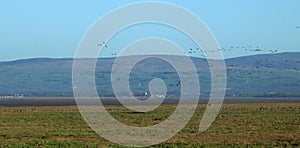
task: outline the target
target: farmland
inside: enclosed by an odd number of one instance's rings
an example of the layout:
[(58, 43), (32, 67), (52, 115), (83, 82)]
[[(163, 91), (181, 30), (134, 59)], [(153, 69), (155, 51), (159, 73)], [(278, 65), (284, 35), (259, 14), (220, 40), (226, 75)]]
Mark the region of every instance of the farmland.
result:
[[(217, 118), (208, 130), (202, 133), (197, 130), (206, 106), (205, 104), (199, 104), (194, 116), (184, 129), (171, 139), (163, 143), (152, 146), (155, 147), (180, 147), (184, 146), (193, 147), (207, 146), (205, 147), (226, 146), (249, 146), (253, 147), (272, 146), (282, 147), (285, 146), (300, 146), (300, 103), (227, 103), (223, 105)], [(49, 107), (0, 107), (0, 147), (42, 147), (47, 146), (62, 147), (121, 147), (102, 138), (98, 135), (85, 123), (76, 106), (53, 106)], [(113, 117), (126, 124), (136, 126), (147, 126), (156, 124), (168, 117), (177, 105), (165, 104), (152, 111), (145, 113), (139, 113), (133, 112), (121, 106), (106, 106), (107, 109)]]

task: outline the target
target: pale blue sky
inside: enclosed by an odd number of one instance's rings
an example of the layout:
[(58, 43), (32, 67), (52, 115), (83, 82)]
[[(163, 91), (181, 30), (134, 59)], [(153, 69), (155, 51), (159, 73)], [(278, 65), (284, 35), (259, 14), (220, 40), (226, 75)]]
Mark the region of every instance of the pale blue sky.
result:
[[(97, 0), (91, 1), (75, 1), (67, 0), (63, 1), (55, 0), (48, 1), (28, 0), (24, 1), (18, 0), (2, 0), (0, 7), (0, 61), (39, 57), (53, 57), (58, 58), (74, 56), (78, 43), (91, 24), (106, 13), (115, 8), (138, 1), (131, 0), (123, 1), (101, 1)], [(221, 46), (227, 48), (233, 47), (252, 46), (259, 47), (265, 51), (260, 53), (268, 53), (267, 50), (277, 50), (280, 52), (299, 52), (300, 38), (300, 29), (296, 27), (300, 25), (300, 0), (290, 0), (286, 1), (280, 0), (250, 0), (246, 1), (236, 0), (226, 0), (222, 1), (216, 0), (202, 1), (202, 0), (196, 1), (163, 1), (172, 3), (187, 9), (201, 18), (207, 25), (213, 33)], [(246, 52), (240, 49), (236, 49), (229, 52), (224, 52), (225, 57), (233, 57), (259, 53), (255, 52)], [(123, 41), (115, 41), (111, 47), (118, 48), (117, 44)], [(142, 32), (146, 34), (152, 32)]]

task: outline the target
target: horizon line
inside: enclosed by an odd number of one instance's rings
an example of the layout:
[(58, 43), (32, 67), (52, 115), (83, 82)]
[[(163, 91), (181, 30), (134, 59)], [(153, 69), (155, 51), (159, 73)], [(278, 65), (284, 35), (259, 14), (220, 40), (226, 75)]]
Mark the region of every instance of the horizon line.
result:
[[(42, 57), (32, 57), (16, 59), (8, 60), (0, 60), (0, 63), (12, 62), (25, 60), (29, 60), (46, 59), (59, 60), (68, 59), (72, 60), (77, 59), (95, 59), (93, 58), (86, 57), (82, 58), (66, 57), (44, 57), (40, 56)], [(223, 59), (223, 60), (228, 60), (233, 59), (247, 57), (259, 56), (268, 55), (272, 55), (285, 54), (290, 53), (288, 54), (295, 53), (300, 53), (300, 52), (280, 52), (276, 53), (266, 53), (260, 54), (246, 55), (234, 57), (224, 58)], [(119, 56), (109, 56), (105, 57), (99, 57), (96, 59), (114, 59), (118, 57)], [(193, 56), (189, 56), (187, 57), (203, 59), (208, 59), (205, 57)], [(182, 56), (180, 55), (169, 55), (172, 56)], [(222, 59), (211, 59), (212, 60), (222, 60)], [(136, 55), (131, 55), (134, 56), (138, 56)], [(167, 55), (166, 55), (164, 56), (169, 56)]]

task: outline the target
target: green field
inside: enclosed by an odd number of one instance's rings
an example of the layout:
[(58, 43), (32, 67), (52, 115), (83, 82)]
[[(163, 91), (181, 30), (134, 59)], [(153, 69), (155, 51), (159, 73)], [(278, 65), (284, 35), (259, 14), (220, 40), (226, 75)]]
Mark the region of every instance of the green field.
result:
[[(215, 147), (219, 146), (236, 147), (286, 147), (300, 147), (300, 103), (233, 103), (231, 104), (224, 104), (217, 118), (210, 128), (205, 132), (199, 134), (198, 128), (203, 112), (205, 109), (205, 104), (199, 104), (198, 108), (192, 119), (184, 129), (174, 137), (164, 143), (152, 146), (155, 147)], [(97, 135), (85, 122), (75, 106), (73, 107), (0, 107), (0, 147), (95, 147), (122, 147), (109, 142)], [(137, 126), (146, 126), (155, 124), (167, 118), (176, 106), (174, 105), (162, 105), (154, 111), (147, 113), (136, 113), (119, 106), (108, 106), (107, 108), (112, 115), (119, 120), (127, 124)]]

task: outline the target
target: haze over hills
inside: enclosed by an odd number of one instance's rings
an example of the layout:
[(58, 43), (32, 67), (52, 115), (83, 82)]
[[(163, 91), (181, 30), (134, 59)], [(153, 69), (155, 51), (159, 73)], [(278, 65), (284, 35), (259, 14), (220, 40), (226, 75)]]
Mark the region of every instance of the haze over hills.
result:
[[(258, 55), (227, 59), (225, 61), (227, 68), (227, 87), (226, 96), (300, 96), (299, 87), (300, 89), (300, 52), (296, 53), (283, 53), (262, 55)], [(72, 77), (72, 71), (73, 59), (68, 59), (37, 58), (35, 59), (28, 59), (6, 62), (0, 62), (0, 95), (9, 95), (22, 94), (25, 96), (73, 96)], [(149, 91), (148, 84), (153, 78), (160, 78), (164, 80), (168, 88), (167, 95), (176, 96), (180, 94), (180, 80), (174, 68), (168, 63), (162, 60), (154, 58), (150, 58), (137, 63), (130, 73), (130, 86), (134, 95), (140, 96)], [(100, 96), (114, 96), (111, 85), (110, 76), (114, 58), (106, 58), (104, 59), (98, 59), (96, 70), (96, 87)], [(205, 59), (192, 57), (192, 60), (195, 65), (198, 72), (201, 87), (200, 94), (206, 96), (210, 94), (210, 74), (209, 67)], [(180, 61), (180, 57), (173, 57), (179, 59)]]

